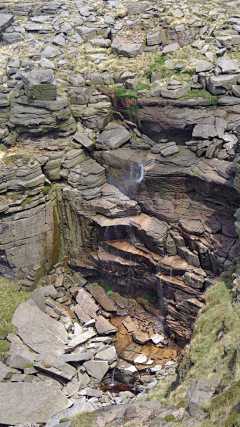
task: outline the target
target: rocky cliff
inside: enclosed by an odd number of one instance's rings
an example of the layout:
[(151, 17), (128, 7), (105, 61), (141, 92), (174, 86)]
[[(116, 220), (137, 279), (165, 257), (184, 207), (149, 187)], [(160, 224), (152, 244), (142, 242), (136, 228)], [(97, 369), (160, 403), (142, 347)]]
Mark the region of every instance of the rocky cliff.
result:
[(190, 340), (198, 313), (205, 303), (205, 292), (222, 273), (235, 274), (238, 281), (239, 242), (240, 170), (239, 146), (240, 128), (240, 64), (238, 60), (238, 46), (240, 42), (240, 21), (235, 2), (214, 5), (164, 2), (160, 4), (111, 1), (59, 3), (52, 2), (0, 3), (0, 61), (2, 67), (0, 82), (0, 274), (10, 280), (19, 281), (23, 290), (33, 290), (41, 277), (49, 273), (58, 260), (89, 282), (100, 281), (122, 295), (138, 297), (143, 305), (149, 297), (163, 320), (165, 333), (182, 348)]

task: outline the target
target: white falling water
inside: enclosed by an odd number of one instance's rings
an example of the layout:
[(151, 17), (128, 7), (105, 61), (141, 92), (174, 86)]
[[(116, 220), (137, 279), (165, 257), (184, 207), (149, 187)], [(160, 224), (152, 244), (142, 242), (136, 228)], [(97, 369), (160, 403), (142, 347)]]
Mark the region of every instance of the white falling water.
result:
[(144, 162), (142, 163), (141, 163), (137, 166), (139, 166), (139, 177), (135, 179), (136, 184), (140, 184), (144, 179), (145, 173), (144, 165), (145, 166)]

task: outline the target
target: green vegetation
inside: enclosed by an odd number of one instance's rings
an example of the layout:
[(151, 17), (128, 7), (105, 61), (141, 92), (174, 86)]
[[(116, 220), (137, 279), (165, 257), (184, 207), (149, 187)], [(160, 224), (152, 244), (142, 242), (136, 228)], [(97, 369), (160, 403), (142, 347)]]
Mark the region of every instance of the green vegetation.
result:
[(139, 125), (139, 109), (137, 103), (133, 102), (135, 103), (131, 103), (129, 107), (127, 108), (127, 112), (130, 120)]
[(116, 94), (118, 98), (121, 98), (136, 99), (140, 97), (137, 95), (137, 91), (133, 90), (126, 89), (125, 87), (119, 87), (121, 88), (116, 88), (114, 89), (115, 93)]
[(90, 413), (82, 413), (77, 415), (72, 418), (72, 426), (75, 427), (97, 427), (96, 418), (96, 413), (94, 412)]
[(4, 152), (7, 152), (8, 150), (8, 149), (4, 144), (0, 144), (0, 150)]
[[(188, 388), (192, 382), (201, 379), (214, 379), (221, 378), (218, 394), (211, 402), (208, 407), (201, 408), (206, 411), (208, 415), (208, 419), (201, 424), (201, 427), (209, 427), (216, 424), (225, 427), (233, 427), (240, 426), (240, 364), (239, 355), (237, 358), (237, 344), (239, 340), (240, 326), (240, 306), (233, 307), (232, 292), (232, 282), (230, 276), (226, 275), (219, 279), (206, 293), (206, 305), (202, 310), (198, 317), (191, 342), (185, 348), (183, 352), (183, 357), (177, 370), (186, 370), (185, 378), (182, 383), (178, 386), (176, 390), (171, 391), (171, 383), (175, 378), (167, 379), (166, 383), (161, 385), (158, 390), (151, 391), (148, 399), (158, 400), (164, 404), (176, 404), (178, 408), (186, 406), (185, 396)], [(232, 348), (227, 354), (223, 351), (226, 345)], [(220, 331), (223, 331), (223, 336), (219, 341), (217, 338)], [(215, 372), (214, 368), (219, 365), (222, 366)], [(180, 422), (175, 425), (182, 425)]]
[(175, 417), (172, 415), (168, 415), (165, 417), (165, 420), (166, 422), (170, 422), (175, 421)]
[(27, 164), (29, 160), (30, 157), (29, 156), (27, 157), (23, 157), (23, 154), (16, 154), (8, 156), (4, 159), (5, 163), (6, 164), (10, 164), (18, 160), (20, 160), (25, 164)]
[[(14, 332), (15, 329), (11, 322), (13, 314), (17, 307), (29, 297), (28, 293), (24, 291), (16, 291), (8, 287), (11, 282), (1, 277), (0, 278), (0, 335), (4, 338), (10, 333)], [(0, 359), (6, 359), (7, 356), (5, 352), (9, 349), (10, 345), (9, 343), (3, 340), (0, 340)]]
[(107, 291), (107, 294), (110, 299), (113, 299), (111, 295), (113, 291), (112, 290), (108, 290), (110, 291)]
[(184, 99), (189, 99), (197, 97), (207, 98), (211, 100), (211, 102), (212, 106), (217, 104), (218, 102), (218, 96), (214, 96), (209, 93), (208, 91), (201, 89), (197, 90), (193, 90), (187, 94), (182, 97)]
[(43, 193), (45, 195), (46, 195), (50, 192), (51, 188), (51, 186), (44, 186)]
[(29, 368), (33, 367), (34, 363), (28, 363), (24, 365), (24, 370), (25, 368)]
[(137, 92), (141, 90), (150, 90), (150, 85), (148, 84), (138, 84), (135, 90), (128, 89), (124, 88), (126, 87), (114, 88), (114, 91), (118, 98), (137, 99), (141, 97), (145, 97), (148, 95), (138, 95), (138, 93)]
[(32, 197), (26, 197), (28, 198), (24, 200), (21, 204), (22, 207), (26, 206), (26, 205), (31, 203), (32, 199)]

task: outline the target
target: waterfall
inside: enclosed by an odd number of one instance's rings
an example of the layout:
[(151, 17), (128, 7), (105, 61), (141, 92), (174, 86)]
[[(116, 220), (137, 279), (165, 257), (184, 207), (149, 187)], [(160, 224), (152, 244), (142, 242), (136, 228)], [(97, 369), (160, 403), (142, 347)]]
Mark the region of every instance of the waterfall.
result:
[(212, 180), (208, 178), (206, 178), (205, 181), (207, 185), (206, 186), (206, 192), (208, 195), (211, 188)]
[(111, 376), (110, 386), (114, 386), (115, 384), (114, 378), (115, 374), (115, 368), (113, 368)]
[(136, 184), (140, 184), (144, 179), (145, 174), (145, 170), (144, 168), (145, 164), (144, 162), (139, 164), (138, 163), (139, 171), (139, 176), (140, 177), (136, 178), (135, 179)]

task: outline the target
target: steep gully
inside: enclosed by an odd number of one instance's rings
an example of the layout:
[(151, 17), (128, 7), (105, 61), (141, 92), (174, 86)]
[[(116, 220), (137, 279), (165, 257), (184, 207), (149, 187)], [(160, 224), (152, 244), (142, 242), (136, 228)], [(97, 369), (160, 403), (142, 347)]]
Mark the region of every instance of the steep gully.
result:
[[(93, 215), (84, 214), (85, 228), (91, 236), (91, 245), (83, 243), (81, 249), (68, 228), (75, 220), (82, 208), (69, 195), (63, 199), (65, 206), (60, 208), (66, 221), (62, 236), (63, 246), (70, 256), (70, 266), (88, 279), (101, 278), (114, 289), (125, 295), (136, 295), (143, 299), (150, 294), (165, 321), (168, 336), (174, 338), (177, 344), (183, 347), (190, 339), (197, 313), (204, 303), (204, 291), (212, 282), (214, 276), (230, 269), (238, 254), (238, 237), (234, 225), (234, 213), (239, 204), (239, 197), (233, 187), (233, 177), (222, 167), (221, 174), (216, 170), (219, 165), (214, 160), (196, 162), (196, 156), (181, 146), (180, 152), (170, 160), (161, 158), (148, 152), (123, 149), (95, 152), (95, 158), (107, 171), (109, 182), (121, 190), (117, 204), (122, 207), (122, 194), (126, 194), (131, 199), (139, 203), (126, 207), (129, 202), (125, 201), (124, 211), (107, 213), (103, 208)], [(115, 191), (112, 186), (109, 195)]]
[[(61, 163), (61, 174), (58, 178), (51, 176), (51, 159), (47, 162), (39, 155), (34, 157), (27, 166), (18, 166), (18, 177), (23, 176), (28, 167), (30, 180), (40, 174), (26, 193), (33, 198), (20, 212), (15, 207), (6, 210), (2, 227), (1, 258), (1, 273), (9, 278), (21, 279), (24, 288), (32, 288), (42, 274), (48, 272), (57, 259), (59, 246), (61, 249), (61, 257), (67, 259), (70, 268), (78, 272), (90, 282), (100, 281), (125, 296), (134, 296), (152, 316), (152, 333), (165, 332), (169, 338), (182, 348), (189, 342), (198, 312), (204, 303), (204, 292), (216, 276), (231, 269), (238, 256), (238, 236), (234, 224), (234, 215), (239, 205), (239, 196), (234, 187), (234, 169), (231, 163), (214, 159), (200, 158), (181, 145), (177, 154), (165, 158), (148, 150), (134, 150), (126, 147), (108, 151), (96, 151), (90, 156), (88, 150), (77, 150), (75, 145)], [(41, 199), (38, 195), (46, 178), (56, 183), (50, 193)], [(77, 159), (78, 169), (71, 170), (73, 153)], [(126, 121), (128, 129), (137, 129), (133, 123)], [(119, 343), (119, 347), (129, 347), (132, 342)], [(121, 328), (118, 318), (111, 321)], [(11, 180), (13, 189), (20, 185)], [(17, 233), (13, 232), (13, 220)], [(166, 341), (160, 347), (170, 344)]]

